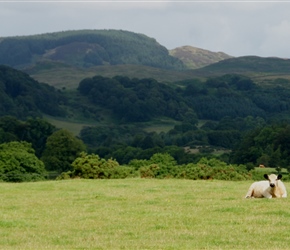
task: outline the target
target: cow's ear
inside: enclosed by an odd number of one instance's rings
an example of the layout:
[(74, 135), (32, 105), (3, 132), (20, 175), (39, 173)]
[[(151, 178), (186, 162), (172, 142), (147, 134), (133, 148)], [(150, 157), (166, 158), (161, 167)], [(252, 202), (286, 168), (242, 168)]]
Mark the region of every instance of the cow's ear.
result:
[(268, 180), (268, 174), (264, 174), (264, 178)]
[(277, 178), (278, 180), (282, 179), (282, 175), (280, 173)]

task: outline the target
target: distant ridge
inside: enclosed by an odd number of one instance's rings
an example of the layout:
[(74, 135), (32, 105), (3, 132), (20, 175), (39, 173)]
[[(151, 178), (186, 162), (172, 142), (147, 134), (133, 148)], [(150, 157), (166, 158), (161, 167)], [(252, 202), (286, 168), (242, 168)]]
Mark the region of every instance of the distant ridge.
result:
[(241, 74), (255, 73), (282, 74), (289, 74), (290, 70), (290, 59), (285, 59), (274, 57), (269, 57), (247, 56), (242, 56), (244, 57), (239, 57), (227, 59), (207, 66), (200, 69), (194, 70), (197, 72), (203, 73), (220, 74), (236, 73)]
[(201, 68), (210, 64), (218, 62), (222, 60), (231, 58), (233, 57), (222, 52), (214, 52), (207, 50), (195, 47), (189, 46), (182, 46), (169, 51), (170, 55), (171, 55), (177, 58), (183, 62), (189, 69), (194, 69)]
[(86, 68), (103, 65), (119, 65), (123, 64), (142, 65), (158, 68), (180, 70), (185, 68), (182, 62), (178, 59), (169, 55), (168, 50), (154, 39), (141, 34), (120, 30), (79, 30), (77, 31), (67, 31), (28, 36), (23, 36), (0, 38), (0, 64), (2, 64), (20, 69), (32, 66), (42, 61), (58, 62), (82, 68)]

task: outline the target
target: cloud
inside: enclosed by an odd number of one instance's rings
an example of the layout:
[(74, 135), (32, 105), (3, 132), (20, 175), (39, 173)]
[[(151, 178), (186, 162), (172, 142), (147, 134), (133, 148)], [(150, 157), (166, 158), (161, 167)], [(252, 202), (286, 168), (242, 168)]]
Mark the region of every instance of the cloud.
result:
[[(262, 54), (269, 56), (285, 57), (289, 58), (289, 54), (290, 30), (290, 21), (288, 20), (283, 20), (278, 23), (273, 25), (267, 25), (265, 28), (265, 38), (261, 44), (259, 49), (259, 53)], [(271, 52), (274, 51), (276, 52)]]
[(290, 58), (290, 52), (288, 48), (290, 41), (290, 29), (289, 3), (265, 2), (234, 2), (226, 3), (222, 1), (189, 2), (181, 1), (124, 1), (101, 1), (95, 2), (89, 1), (67, 2), (59, 1), (54, 2), (40, 1), (36, 3), (26, 2), (0, 2), (0, 36), (28, 35), (68, 30), (87, 29), (121, 29), (141, 33), (154, 38), (162, 45), (170, 49), (185, 45), (189, 45), (213, 51), (222, 51), (234, 56), (252, 55), (269, 56), (281, 56)]

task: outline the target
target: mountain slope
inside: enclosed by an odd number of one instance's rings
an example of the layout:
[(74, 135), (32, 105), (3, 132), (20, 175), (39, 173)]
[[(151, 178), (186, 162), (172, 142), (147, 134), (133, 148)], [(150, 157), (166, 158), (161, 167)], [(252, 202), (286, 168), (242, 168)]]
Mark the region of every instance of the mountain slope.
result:
[(0, 64), (3, 64), (21, 69), (35, 64), (42, 61), (55, 61), (83, 68), (99, 65), (109, 65), (130, 64), (143, 65), (167, 69), (184, 69), (184, 65), (180, 60), (169, 55), (168, 50), (154, 39), (141, 34), (119, 30), (80, 30), (78, 31), (69, 31), (30, 36), (10, 37), (0, 39)]
[(179, 59), (190, 69), (195, 69), (199, 68), (218, 62), (222, 60), (231, 58), (233, 56), (230, 56), (222, 52), (213, 52), (199, 48), (194, 47), (190, 46), (182, 46), (169, 51), (170, 55), (171, 55)]
[(195, 71), (202, 73), (209, 72), (212, 74), (218, 74), (239, 73), (260, 73), (283, 74), (289, 74), (290, 70), (290, 59), (285, 59), (270, 57), (266, 58), (255, 56), (244, 56), (242, 57), (232, 58), (221, 61), (204, 67)]

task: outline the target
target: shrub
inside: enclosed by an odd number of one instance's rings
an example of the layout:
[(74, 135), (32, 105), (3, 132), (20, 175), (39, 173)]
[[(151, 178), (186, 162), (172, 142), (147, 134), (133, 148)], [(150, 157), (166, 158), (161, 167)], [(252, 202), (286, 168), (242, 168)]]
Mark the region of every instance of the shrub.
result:
[(142, 167), (139, 170), (141, 178), (157, 178), (161, 179), (166, 178), (176, 178), (178, 175), (179, 171), (177, 166), (169, 166), (161, 164), (150, 164), (150, 165)]
[(201, 179), (206, 180), (210, 179), (227, 180), (246, 180), (251, 178), (247, 171), (245, 166), (241, 165), (237, 166), (238, 165), (228, 165), (224, 162), (220, 161), (216, 159), (209, 159), (203, 158), (196, 164), (192, 164), (192, 163), (182, 166), (179, 172), (178, 177), (179, 178), (191, 179), (196, 180)]
[(150, 164), (152, 165), (144, 166), (139, 169), (141, 179), (142, 178), (154, 178), (156, 177), (156, 173), (159, 168), (158, 164)]
[(196, 180), (205, 179), (209, 179), (210, 177), (210, 170), (211, 170), (208, 166), (204, 165), (200, 165), (191, 163), (186, 165), (181, 168), (179, 173), (177, 177), (180, 178)]
[[(176, 162), (172, 156), (167, 153), (164, 154), (160, 153), (155, 153), (149, 160), (145, 161), (144, 160), (138, 161), (143, 164), (143, 167), (140, 167), (139, 171), (142, 178), (173, 178), (177, 177), (179, 172), (179, 168), (176, 164)], [(137, 161), (134, 161), (135, 166), (138, 165)]]
[(47, 175), (43, 162), (38, 159), (35, 155), (35, 152), (30, 143), (24, 142), (17, 142), (12, 142), (0, 144), (0, 180), (10, 182), (16, 182), (33, 181), (44, 180)]
[(113, 179), (130, 177), (138, 175), (137, 174), (133, 167), (126, 167), (120, 166), (116, 160), (110, 159), (107, 160), (102, 158), (95, 154), (89, 154), (82, 152), (78, 158), (76, 158), (72, 165), (73, 170), (62, 174), (56, 179), (80, 178), (91, 179)]
[(140, 160), (134, 159), (129, 162), (129, 166), (134, 168), (136, 170), (140, 169), (140, 168), (148, 165), (148, 160)]

